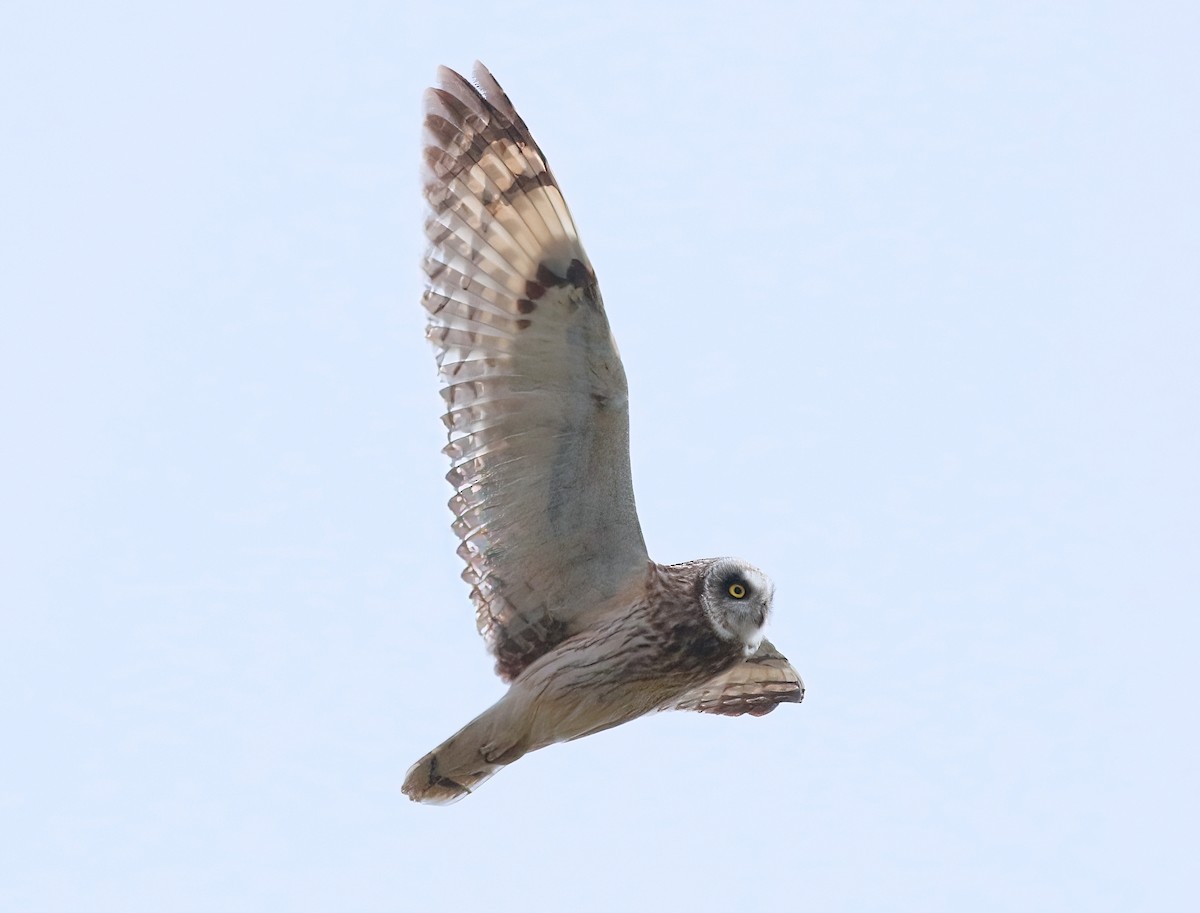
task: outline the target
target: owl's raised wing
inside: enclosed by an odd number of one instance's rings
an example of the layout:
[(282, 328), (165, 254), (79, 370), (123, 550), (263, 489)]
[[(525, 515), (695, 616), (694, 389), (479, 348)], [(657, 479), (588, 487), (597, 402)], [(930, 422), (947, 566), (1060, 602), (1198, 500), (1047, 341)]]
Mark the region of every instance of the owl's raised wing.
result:
[(430, 314), (427, 335), (436, 347), (449, 433), (450, 481), (456, 492), (449, 502), (481, 633), (497, 661), (497, 672), (507, 680), (560, 641), (584, 628), (603, 604), (647, 572), (649, 562), (636, 513), (630, 474), (626, 378), (607, 322), (595, 276), (563, 198), (537, 144), (490, 72), (476, 63), (478, 90), (451, 69), (439, 69), (440, 86), (426, 92), (424, 194), (431, 210), (425, 226), (431, 247), (423, 264), (429, 283), (422, 302)]
[(804, 685), (799, 675), (784, 656), (768, 641), (764, 640), (755, 653), (727, 671), (687, 693), (663, 709), (693, 710), (734, 716), (748, 713), (760, 717), (773, 710), (779, 703), (803, 701)]

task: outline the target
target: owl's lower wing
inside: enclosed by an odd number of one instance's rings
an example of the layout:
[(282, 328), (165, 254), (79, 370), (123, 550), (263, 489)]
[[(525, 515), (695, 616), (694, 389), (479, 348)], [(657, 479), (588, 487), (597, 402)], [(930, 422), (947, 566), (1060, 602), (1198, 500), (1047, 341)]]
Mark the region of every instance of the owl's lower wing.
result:
[(530, 133), (490, 73), (477, 63), (475, 74), (481, 92), (448, 68), (439, 70), (441, 86), (426, 93), (424, 193), (430, 208), (425, 230), (432, 245), (423, 264), (429, 283), (422, 302), (429, 313), (428, 336), (437, 349), (452, 467), (447, 477), (456, 491), (450, 503), (482, 636), (497, 659), (497, 672), (510, 679), (556, 643), (584, 628), (604, 603), (647, 571), (648, 559), (635, 509), (629, 464), (627, 386), (594, 276), (561, 193)]
[(729, 670), (687, 693), (663, 709), (693, 710), (732, 716), (746, 714), (760, 716), (770, 712), (780, 703), (788, 702), (799, 703), (804, 697), (804, 685), (799, 675), (784, 656), (768, 641), (764, 640), (756, 652)]

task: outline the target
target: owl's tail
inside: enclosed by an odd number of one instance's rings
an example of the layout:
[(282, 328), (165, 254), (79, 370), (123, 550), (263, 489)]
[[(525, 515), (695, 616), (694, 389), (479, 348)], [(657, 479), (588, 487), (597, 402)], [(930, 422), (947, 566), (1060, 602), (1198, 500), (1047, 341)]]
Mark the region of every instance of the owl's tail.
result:
[[(410, 768), (402, 789), (414, 801), (447, 805), (469, 794), (501, 768), (530, 752), (558, 742), (567, 741), (606, 729), (651, 711), (668, 698), (679, 696), (675, 687), (661, 693), (639, 676), (622, 683), (618, 675), (624, 654), (605, 655), (602, 650), (584, 651), (580, 646), (566, 646), (539, 660), (517, 678), (502, 698)], [(586, 671), (592, 683), (600, 681), (610, 686), (602, 689), (579, 687), (580, 668)], [(604, 646), (604, 641), (592, 639), (584, 646)]]
[(507, 714), (500, 713), (498, 704), (483, 714), (422, 758), (408, 770), (402, 790), (411, 800), (431, 804), (450, 804), (469, 794), (501, 768), (521, 757), (529, 750), (521, 744), (514, 744), (511, 731), (504, 737), (507, 727), (499, 725)]

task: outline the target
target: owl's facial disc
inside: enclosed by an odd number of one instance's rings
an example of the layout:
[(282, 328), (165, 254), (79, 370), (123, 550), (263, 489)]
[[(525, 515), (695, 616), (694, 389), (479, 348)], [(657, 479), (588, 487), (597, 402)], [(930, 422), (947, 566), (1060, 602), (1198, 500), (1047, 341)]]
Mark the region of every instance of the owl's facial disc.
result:
[(744, 561), (733, 558), (719, 558), (714, 561), (705, 572), (701, 593), (702, 605), (717, 634), (723, 639), (741, 641), (747, 657), (756, 651), (763, 637), (763, 629), (773, 601), (774, 586), (762, 571)]

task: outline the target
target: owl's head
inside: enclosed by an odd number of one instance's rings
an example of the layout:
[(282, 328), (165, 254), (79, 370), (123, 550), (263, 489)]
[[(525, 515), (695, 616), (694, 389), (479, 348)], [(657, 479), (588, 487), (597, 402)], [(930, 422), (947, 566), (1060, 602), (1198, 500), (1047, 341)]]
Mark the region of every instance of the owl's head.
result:
[(740, 641), (748, 657), (755, 652), (763, 639), (763, 629), (772, 605), (774, 586), (761, 570), (740, 559), (724, 557), (715, 559), (708, 565), (701, 582), (700, 597), (701, 605), (717, 633), (722, 639)]

